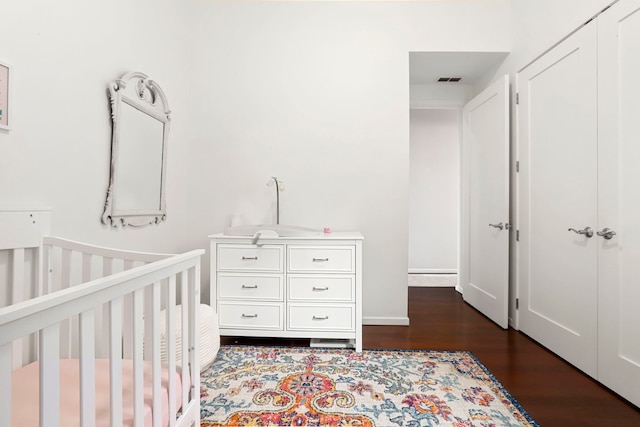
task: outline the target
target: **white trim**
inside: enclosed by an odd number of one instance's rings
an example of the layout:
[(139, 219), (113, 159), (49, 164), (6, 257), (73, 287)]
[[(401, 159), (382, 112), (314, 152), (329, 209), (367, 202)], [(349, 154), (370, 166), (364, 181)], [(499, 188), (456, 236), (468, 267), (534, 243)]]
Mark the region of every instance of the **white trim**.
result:
[(455, 283), (412, 283), (414, 284), (409, 284), (409, 287), (420, 288), (453, 288), (453, 287), (457, 288), (457, 284)]
[(419, 268), (409, 268), (408, 271), (409, 274), (457, 274), (457, 269), (439, 269)]
[(455, 287), (458, 282), (458, 278), (456, 274), (409, 274), (408, 287)]
[(409, 326), (410, 322), (408, 317), (363, 317), (362, 320), (363, 325), (380, 325), (401, 326)]

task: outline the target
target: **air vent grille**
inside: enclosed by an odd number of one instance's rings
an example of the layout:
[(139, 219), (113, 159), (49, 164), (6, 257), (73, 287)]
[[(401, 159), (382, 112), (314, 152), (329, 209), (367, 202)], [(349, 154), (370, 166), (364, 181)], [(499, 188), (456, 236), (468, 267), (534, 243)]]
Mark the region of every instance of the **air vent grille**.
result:
[(437, 80), (437, 82), (457, 82), (461, 81), (462, 77), (439, 77)]

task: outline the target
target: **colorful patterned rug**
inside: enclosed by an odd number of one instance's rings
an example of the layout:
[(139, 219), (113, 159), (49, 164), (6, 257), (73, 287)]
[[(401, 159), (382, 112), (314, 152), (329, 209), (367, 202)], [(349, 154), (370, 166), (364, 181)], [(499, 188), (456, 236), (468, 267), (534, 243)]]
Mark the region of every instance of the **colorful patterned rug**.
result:
[(468, 352), (428, 351), (375, 351), (369, 350), (359, 353), (349, 350), (267, 347), (222, 346), (213, 364), (201, 374), (201, 426), (280, 426), (393, 427), (452, 426), (457, 427), (538, 426), (475, 356)]

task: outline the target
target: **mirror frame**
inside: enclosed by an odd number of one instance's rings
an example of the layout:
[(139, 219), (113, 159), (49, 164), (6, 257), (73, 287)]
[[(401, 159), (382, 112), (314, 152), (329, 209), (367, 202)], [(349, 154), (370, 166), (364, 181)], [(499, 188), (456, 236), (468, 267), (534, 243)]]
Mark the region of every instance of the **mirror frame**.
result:
[[(111, 104), (112, 134), (110, 178), (102, 220), (103, 224), (118, 226), (142, 226), (161, 222), (166, 219), (165, 191), (167, 148), (170, 120), (170, 110), (164, 93), (157, 83), (141, 72), (131, 72), (112, 82), (109, 86), (109, 93)], [(120, 178), (119, 158), (122, 138), (124, 140), (122, 120), (119, 120), (121, 113), (121, 109), (124, 104), (133, 107), (136, 111), (141, 113), (141, 117), (156, 120), (162, 123), (162, 156), (160, 176), (156, 178), (160, 181), (160, 191), (158, 203), (158, 209), (139, 208), (127, 209), (117, 209), (118, 191), (122, 191), (117, 185)]]

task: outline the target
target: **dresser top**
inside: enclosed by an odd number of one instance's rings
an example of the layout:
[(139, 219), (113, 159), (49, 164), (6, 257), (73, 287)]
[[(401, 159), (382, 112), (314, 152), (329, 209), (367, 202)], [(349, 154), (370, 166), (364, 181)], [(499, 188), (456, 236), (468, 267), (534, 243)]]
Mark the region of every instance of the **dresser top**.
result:
[[(315, 241), (350, 240), (363, 240), (364, 236), (359, 232), (347, 231), (338, 231), (327, 233), (320, 232), (316, 235), (296, 236), (278, 236), (267, 231), (261, 234), (259, 238), (260, 241), (270, 240), (273, 241), (306, 241), (310, 240)], [(254, 236), (247, 236), (229, 235), (222, 233), (218, 233), (207, 236), (210, 239), (223, 240), (235, 240), (250, 241), (254, 239)]]

